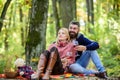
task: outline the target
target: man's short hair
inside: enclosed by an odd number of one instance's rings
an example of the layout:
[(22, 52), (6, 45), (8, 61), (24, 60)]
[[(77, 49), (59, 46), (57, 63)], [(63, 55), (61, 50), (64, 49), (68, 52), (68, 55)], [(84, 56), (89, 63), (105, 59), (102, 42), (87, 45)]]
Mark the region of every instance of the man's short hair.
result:
[(80, 27), (80, 23), (77, 21), (71, 21), (69, 25), (71, 24), (78, 25), (76, 26)]

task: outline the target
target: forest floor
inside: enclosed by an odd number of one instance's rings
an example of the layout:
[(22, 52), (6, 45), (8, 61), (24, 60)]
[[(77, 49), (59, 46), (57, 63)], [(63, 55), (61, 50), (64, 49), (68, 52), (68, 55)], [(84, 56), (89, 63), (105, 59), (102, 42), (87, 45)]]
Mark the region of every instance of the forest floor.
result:
[[(52, 78), (49, 80), (120, 80), (120, 77), (109, 77), (106, 79), (96, 77), (93, 75), (85, 76), (81, 74), (77, 75), (65, 74), (63, 75), (53, 75), (49, 76)], [(11, 79), (5, 77), (1, 77), (0, 80), (27, 80), (27, 79), (22, 77), (18, 77)], [(36, 80), (38, 80), (37, 78)]]

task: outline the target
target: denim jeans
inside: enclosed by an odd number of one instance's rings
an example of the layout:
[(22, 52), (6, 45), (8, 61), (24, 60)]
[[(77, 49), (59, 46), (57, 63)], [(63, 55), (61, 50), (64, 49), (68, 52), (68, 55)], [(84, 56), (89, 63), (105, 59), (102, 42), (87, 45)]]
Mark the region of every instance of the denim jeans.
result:
[(90, 70), (86, 69), (87, 66), (90, 60), (91, 57), (91, 59), (95, 65), (99, 72), (104, 72), (105, 70), (104, 66), (102, 64), (98, 54), (96, 50), (91, 50), (93, 51), (89, 50), (85, 50), (87, 51), (84, 51), (79, 59), (77, 59), (77, 61), (73, 64), (70, 65), (70, 68), (71, 72), (76, 73), (83, 73), (87, 75), (96, 73), (98, 72), (94, 70)]

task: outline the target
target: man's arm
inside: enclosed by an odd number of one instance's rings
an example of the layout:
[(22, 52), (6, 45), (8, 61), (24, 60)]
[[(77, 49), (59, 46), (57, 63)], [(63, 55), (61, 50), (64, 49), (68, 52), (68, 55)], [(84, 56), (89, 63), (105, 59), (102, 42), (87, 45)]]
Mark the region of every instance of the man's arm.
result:
[[(81, 34), (76, 40), (77, 40), (80, 46), (78, 47), (81, 48), (84, 50), (95, 50), (99, 48), (99, 46), (98, 42), (92, 41), (85, 37)], [(79, 51), (81, 51), (80, 49)]]

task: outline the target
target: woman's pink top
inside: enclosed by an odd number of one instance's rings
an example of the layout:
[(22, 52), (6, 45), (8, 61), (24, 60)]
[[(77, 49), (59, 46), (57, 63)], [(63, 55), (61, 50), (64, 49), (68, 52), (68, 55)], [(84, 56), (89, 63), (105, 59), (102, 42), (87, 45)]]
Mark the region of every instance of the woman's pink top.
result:
[[(68, 42), (70, 43), (66, 43), (64, 46), (60, 46), (55, 43), (50, 45), (48, 49), (49, 51), (52, 47), (56, 47), (57, 48), (61, 59), (62, 59), (66, 58), (67, 60), (67, 65), (69, 65), (75, 62), (75, 55), (76, 51), (74, 50), (74, 46), (72, 42)], [(65, 67), (64, 63), (63, 64)]]

